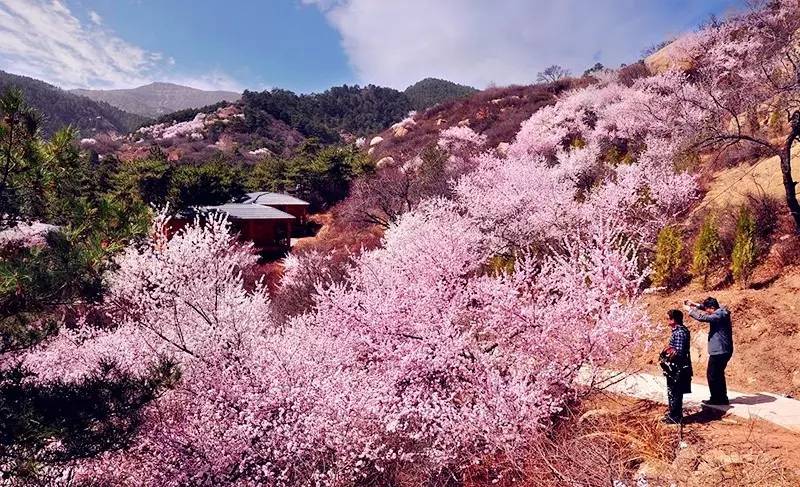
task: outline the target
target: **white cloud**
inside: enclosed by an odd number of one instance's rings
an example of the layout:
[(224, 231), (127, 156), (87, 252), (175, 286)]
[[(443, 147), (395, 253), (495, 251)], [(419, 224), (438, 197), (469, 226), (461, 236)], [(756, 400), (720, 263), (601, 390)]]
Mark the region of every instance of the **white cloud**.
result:
[(534, 82), (537, 73), (550, 64), (559, 64), (579, 73), (599, 60), (609, 66), (635, 61), (643, 48), (682, 31), (708, 8), (704, 0), (679, 0), (679, 5), (637, 0), (415, 0), (393, 1), (355, 0), (302, 0), (307, 4), (315, 4), (338, 31), (350, 62), (361, 81), (402, 88), (427, 76), (441, 77), (482, 87), (492, 82), (503, 84)]
[(187, 86), (203, 90), (219, 90), (230, 91), (240, 93), (244, 91), (245, 87), (235, 79), (218, 69), (195, 76), (186, 75), (174, 76), (168, 76), (164, 78), (164, 81)]
[(89, 15), (90, 19), (94, 24), (98, 25), (102, 25), (102, 18), (97, 12), (93, 11), (89, 11)]
[(46, 80), (64, 87), (113, 87), (133, 84), (147, 80), (145, 73), (155, 67), (146, 51), (119, 38), (95, 25), (85, 27), (60, 1), (0, 0), (0, 58), (5, 70)]
[[(0, 69), (44, 80), (64, 88), (127, 88), (170, 78), (181, 78), (174, 71), (175, 59), (161, 53), (148, 51), (119, 37), (104, 25), (100, 15), (93, 11), (88, 12), (89, 22), (84, 24), (59, 0), (0, 0)], [(217, 89), (236, 85), (235, 81), (221, 73), (211, 73), (197, 78), (201, 85)], [(215, 79), (221, 85), (214, 85)]]

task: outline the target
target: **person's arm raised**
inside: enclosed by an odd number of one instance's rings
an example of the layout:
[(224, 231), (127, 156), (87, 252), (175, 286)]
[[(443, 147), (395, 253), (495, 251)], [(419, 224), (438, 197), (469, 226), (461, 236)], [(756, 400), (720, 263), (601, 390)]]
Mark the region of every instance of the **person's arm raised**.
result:
[(707, 313), (696, 307), (690, 307), (688, 310), (690, 316), (698, 321), (705, 322), (709, 322), (709, 323), (715, 319), (713, 312), (712, 314)]

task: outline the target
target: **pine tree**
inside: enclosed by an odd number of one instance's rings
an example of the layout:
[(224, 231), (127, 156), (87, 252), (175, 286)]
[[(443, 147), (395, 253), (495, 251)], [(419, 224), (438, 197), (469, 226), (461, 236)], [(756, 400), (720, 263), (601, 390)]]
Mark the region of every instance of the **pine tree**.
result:
[(695, 243), (693, 252), (692, 273), (697, 277), (702, 277), (702, 284), (705, 289), (707, 286), (708, 276), (713, 267), (713, 262), (719, 255), (721, 249), (721, 245), (717, 223), (715, 216), (709, 216), (704, 222)]
[(657, 238), (655, 260), (653, 266), (653, 281), (656, 286), (663, 286), (669, 288), (673, 288), (679, 283), (680, 279), (683, 275), (682, 260), (682, 255), (684, 247), (680, 230), (673, 226), (669, 226), (662, 229)]
[(731, 257), (731, 269), (735, 280), (741, 287), (745, 287), (749, 284), (752, 274), (756, 259), (756, 244), (755, 240), (756, 226), (750, 210), (747, 206), (742, 206), (739, 211), (736, 227), (736, 234)]

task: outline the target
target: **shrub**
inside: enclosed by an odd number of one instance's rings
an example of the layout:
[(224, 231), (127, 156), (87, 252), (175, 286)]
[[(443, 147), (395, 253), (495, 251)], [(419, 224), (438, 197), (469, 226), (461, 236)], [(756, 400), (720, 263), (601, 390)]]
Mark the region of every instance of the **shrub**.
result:
[(168, 196), (171, 204), (176, 208), (200, 205), (218, 205), (244, 195), (243, 177), (239, 168), (223, 160), (213, 160), (199, 165), (184, 164), (179, 166), (172, 171)]
[(656, 250), (653, 268), (653, 283), (657, 286), (664, 286), (671, 289), (679, 285), (681, 280), (684, 276), (683, 265), (683, 237), (681, 232), (677, 227), (668, 226), (661, 230), (657, 239)]
[(747, 195), (749, 208), (752, 212), (756, 231), (756, 240), (760, 251), (768, 248), (771, 242), (772, 236), (778, 227), (779, 219), (775, 217), (780, 213), (782, 203), (777, 197), (767, 194), (763, 192)]
[(698, 153), (693, 151), (687, 151), (676, 154), (673, 161), (674, 167), (677, 172), (687, 172), (697, 170), (702, 163), (702, 161)]
[(731, 259), (731, 268), (735, 280), (740, 286), (745, 287), (748, 285), (756, 260), (756, 225), (750, 210), (747, 206), (742, 206), (739, 211), (736, 227), (736, 234)]
[(697, 277), (702, 277), (704, 289), (707, 285), (708, 275), (713, 268), (714, 260), (720, 256), (721, 244), (716, 218), (713, 216), (708, 216), (704, 221), (694, 245), (692, 267), (692, 273)]
[(280, 158), (274, 157), (267, 157), (253, 166), (248, 175), (246, 185), (249, 190), (254, 191), (284, 191), (286, 187), (286, 161)]

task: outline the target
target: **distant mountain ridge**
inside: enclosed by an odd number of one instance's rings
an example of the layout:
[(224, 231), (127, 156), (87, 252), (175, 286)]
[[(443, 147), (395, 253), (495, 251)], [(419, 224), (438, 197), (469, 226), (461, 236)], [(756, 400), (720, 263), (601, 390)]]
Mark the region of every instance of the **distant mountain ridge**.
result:
[(320, 93), (299, 94), (281, 88), (257, 92), (246, 90), (239, 101), (233, 102), (219, 102), (202, 107), (185, 109), (163, 115), (130, 135), (127, 140), (104, 141), (95, 145), (95, 149), (104, 148), (103, 153), (114, 152), (125, 161), (145, 156), (154, 145), (166, 153), (169, 159), (198, 162), (223, 154), (235, 160), (257, 160), (269, 155), (288, 158), (306, 141), (324, 144), (355, 142), (357, 138), (379, 133), (409, 118), (409, 112), (440, 110), (435, 106), (445, 106), (478, 90), (446, 81), (429, 78), (413, 85), (406, 91), (372, 85), (334, 86)]
[(81, 95), (97, 101), (101, 101), (128, 112), (151, 118), (155, 118), (176, 111), (210, 105), (223, 101), (234, 102), (241, 98), (241, 94), (230, 91), (207, 91), (171, 83), (155, 82), (150, 84), (128, 89), (102, 90), (74, 89), (69, 91), (75, 94)]
[(27, 103), (43, 115), (42, 131), (49, 136), (60, 128), (70, 125), (77, 129), (85, 136), (90, 136), (96, 133), (113, 131), (120, 133), (126, 133), (146, 121), (146, 117), (126, 112), (106, 103), (93, 100), (70, 92), (36, 79), (0, 71), (0, 92), (14, 86), (21, 90)]

